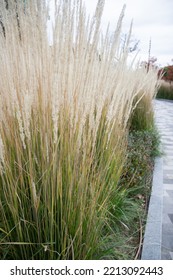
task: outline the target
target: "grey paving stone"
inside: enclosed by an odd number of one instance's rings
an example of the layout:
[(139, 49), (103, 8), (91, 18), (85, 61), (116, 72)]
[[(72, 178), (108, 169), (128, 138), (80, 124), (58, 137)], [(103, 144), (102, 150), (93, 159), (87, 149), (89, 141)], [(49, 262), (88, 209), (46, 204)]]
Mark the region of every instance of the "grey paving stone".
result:
[(167, 170), (163, 169), (163, 175), (165, 175), (169, 174), (173, 175), (173, 170)]
[[(164, 197), (163, 200), (163, 209), (165, 205), (166, 206), (169, 205), (170, 209), (172, 209), (173, 203), (173, 202), (170, 196), (166, 197)], [(163, 189), (167, 191), (169, 189)]]
[(161, 250), (162, 228), (162, 212), (163, 190), (163, 161), (160, 157), (155, 160), (155, 164), (153, 178), (152, 191), (149, 206), (147, 221), (145, 232), (143, 248), (142, 252), (142, 256), (141, 258), (145, 260), (150, 259), (157, 260), (161, 259)]
[[(163, 154), (163, 164), (162, 169), (163, 167), (162, 180), (161, 177), (160, 172), (158, 172), (158, 178), (153, 181), (158, 188), (158, 193), (157, 188), (153, 191), (152, 189), (152, 195), (150, 200), (149, 211), (148, 215), (149, 223), (147, 220), (146, 233), (144, 240), (144, 246), (143, 259), (154, 259), (173, 260), (173, 102), (162, 100), (154, 100), (154, 104), (155, 112), (154, 116), (157, 127), (159, 132), (161, 136), (161, 141), (160, 148)], [(158, 207), (158, 210), (156, 206), (157, 204), (162, 205)], [(162, 185), (162, 191), (159, 191), (159, 189)], [(155, 230), (151, 228), (154, 226)], [(161, 226), (159, 228), (159, 222)]]
[[(171, 212), (170, 213), (172, 212), (173, 202), (170, 196), (167, 196), (163, 197), (163, 205), (166, 206), (166, 205), (170, 207), (166, 207), (169, 208)], [(168, 190), (166, 189), (165, 189), (166, 191)]]
[[(168, 217), (170, 218), (171, 222), (172, 224), (173, 222), (173, 214), (169, 214), (168, 212)], [(171, 212), (173, 212), (173, 209), (173, 208), (169, 210), (172, 210)]]
[(173, 160), (173, 156), (168, 155), (164, 157), (164, 159)]
[(167, 234), (163, 234), (162, 237), (162, 247), (170, 251), (173, 251), (173, 237), (171, 233), (171, 235)]
[[(171, 201), (172, 202), (172, 198), (170, 196), (168, 191), (170, 190), (164, 190), (163, 195), (164, 198), (169, 198)], [(172, 204), (173, 203), (171, 203), (171, 204)]]
[[(162, 220), (164, 224), (169, 223), (170, 226), (170, 219), (167, 213), (162, 213)], [(162, 228), (163, 230), (163, 226), (162, 224)]]
[(163, 188), (165, 191), (169, 190), (173, 190), (173, 185), (171, 184), (163, 184)]
[(152, 195), (150, 201), (148, 213), (148, 217), (147, 218), (149, 222), (155, 221), (154, 222), (158, 221), (161, 222), (162, 205), (162, 197), (158, 196)]
[(169, 174), (167, 170), (167, 173), (165, 170), (164, 172), (163, 179), (173, 180), (173, 172), (172, 174), (171, 169)]
[[(161, 158), (156, 158), (155, 161), (154, 169), (153, 173), (153, 177), (152, 188), (151, 197), (152, 197), (153, 195), (157, 197), (157, 196), (162, 197), (163, 195), (163, 159)], [(152, 202), (152, 198), (151, 198), (151, 202)]]
[(173, 156), (173, 150), (170, 151), (166, 149), (164, 150), (165, 154), (170, 154), (168, 155)]
[[(172, 157), (172, 154), (173, 150), (172, 146), (165, 145), (162, 141), (163, 152), (164, 152), (166, 156), (168, 156)], [(171, 153), (171, 154), (170, 155), (170, 153)]]
[[(173, 209), (173, 202), (172, 204), (168, 203), (170, 204), (166, 204), (163, 202), (163, 213), (168, 214), (170, 214), (170, 212), (173, 212), (169, 209)], [(163, 200), (166, 198), (164, 196)]]
[(145, 243), (148, 244), (159, 244), (157, 245), (161, 244), (161, 238), (162, 228), (162, 224), (159, 222), (155, 222), (157, 221), (153, 222), (149, 221), (146, 226), (145, 233)]
[(151, 244), (149, 245), (145, 245), (145, 247), (143, 249), (142, 255), (141, 259), (144, 260), (160, 260), (161, 258), (161, 246), (156, 244)]
[(163, 178), (163, 183), (166, 184), (173, 184), (173, 179), (171, 179)]
[(172, 260), (172, 258), (169, 252), (169, 251), (164, 252), (162, 251), (161, 255), (161, 259), (164, 260)]
[(173, 167), (173, 161), (163, 159), (163, 161), (164, 165)]
[(173, 252), (170, 252), (171, 258), (172, 260), (173, 258)]
[(173, 166), (168, 165), (164, 164), (163, 169), (164, 170), (173, 170)]
[[(173, 190), (166, 190), (166, 192), (167, 192), (169, 196), (172, 200), (173, 202)], [(172, 208), (172, 210), (173, 210), (173, 209)]]
[(163, 218), (162, 231), (163, 236), (164, 234), (168, 235), (172, 235), (173, 237), (173, 223), (171, 226), (169, 218), (169, 216), (167, 221), (166, 223), (164, 219)]
[(172, 150), (173, 148), (173, 140), (171, 139), (168, 140), (162, 139), (162, 144), (164, 145), (165, 149)]
[[(169, 148), (171, 146), (173, 146), (173, 137), (171, 136), (162, 136), (162, 143), (167, 144), (168, 144)], [(169, 129), (170, 131), (170, 128)]]
[(157, 245), (161, 246), (161, 243), (162, 241), (160, 237), (160, 233), (156, 233), (158, 234), (154, 234), (154, 236), (149, 236), (148, 234), (145, 238), (145, 241), (147, 245), (154, 246), (152, 245)]

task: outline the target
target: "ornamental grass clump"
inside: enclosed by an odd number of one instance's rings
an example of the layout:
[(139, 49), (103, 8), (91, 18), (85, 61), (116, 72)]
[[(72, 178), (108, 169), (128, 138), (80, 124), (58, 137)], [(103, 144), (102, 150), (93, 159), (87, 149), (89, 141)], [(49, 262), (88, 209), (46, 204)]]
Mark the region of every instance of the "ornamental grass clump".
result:
[(109, 29), (104, 37), (101, 36), (100, 27), (104, 1), (98, 1), (94, 17), (88, 21), (81, 1), (64, 1), (57, 2), (55, 14), (55, 24), (53, 28), (53, 42), (51, 47), (47, 38), (47, 11), (44, 5), (39, 10), (33, 1), (26, 2), (25, 6), (18, 4), (16, 21), (16, 6), (11, 5), (7, 11), (3, 6), (2, 20), (4, 28), (0, 34), (0, 192), (0, 259), (85, 259), (102, 258), (99, 254), (102, 243), (102, 232), (109, 214), (111, 199), (115, 199), (116, 189), (125, 158), (127, 129), (135, 98), (137, 98), (139, 90), (145, 86), (146, 79), (140, 79), (140, 73), (126, 66), (128, 43), (122, 53), (120, 49), (120, 37), (124, 8), (120, 16), (113, 38), (109, 36)]
[(134, 105), (132, 114), (130, 120), (130, 126), (131, 130), (153, 130), (154, 128), (154, 115), (153, 104), (153, 100), (156, 96), (160, 84), (159, 79), (157, 82), (157, 77), (158, 73), (157, 69), (151, 68), (148, 69), (141, 67), (142, 68), (135, 70), (140, 72), (140, 79), (144, 79), (144, 81), (143, 85), (139, 91), (137, 96), (134, 101), (135, 105)]
[(169, 82), (162, 80), (161, 80), (160, 84), (161, 84), (156, 97), (159, 99), (164, 99), (173, 100), (173, 82)]

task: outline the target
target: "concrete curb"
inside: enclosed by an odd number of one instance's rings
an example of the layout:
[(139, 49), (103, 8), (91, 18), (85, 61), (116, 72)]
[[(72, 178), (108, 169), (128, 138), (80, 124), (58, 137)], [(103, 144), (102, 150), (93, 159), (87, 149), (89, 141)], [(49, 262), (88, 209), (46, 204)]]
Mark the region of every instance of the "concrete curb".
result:
[(142, 253), (141, 259), (144, 260), (161, 260), (161, 253), (162, 231), (162, 220), (163, 198), (163, 158), (159, 157), (155, 159), (155, 163), (153, 175), (152, 190), (150, 199), (148, 212), (147, 221), (144, 238)]

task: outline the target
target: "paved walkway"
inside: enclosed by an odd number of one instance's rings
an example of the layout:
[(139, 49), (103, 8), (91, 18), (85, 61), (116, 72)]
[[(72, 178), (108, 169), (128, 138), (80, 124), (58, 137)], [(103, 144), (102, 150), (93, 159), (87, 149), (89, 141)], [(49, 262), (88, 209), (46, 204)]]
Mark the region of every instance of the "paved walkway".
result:
[(162, 223), (161, 244), (161, 260), (169, 260), (173, 259), (173, 102), (160, 100), (155, 100), (155, 118), (158, 129), (161, 136), (161, 140), (163, 155), (163, 195), (162, 218)]
[(155, 165), (153, 174), (153, 178), (152, 189), (146, 225), (141, 259), (146, 260), (173, 260), (173, 101), (157, 100), (154, 101), (155, 116), (155, 120), (159, 133), (161, 137), (161, 147), (163, 155), (155, 159)]

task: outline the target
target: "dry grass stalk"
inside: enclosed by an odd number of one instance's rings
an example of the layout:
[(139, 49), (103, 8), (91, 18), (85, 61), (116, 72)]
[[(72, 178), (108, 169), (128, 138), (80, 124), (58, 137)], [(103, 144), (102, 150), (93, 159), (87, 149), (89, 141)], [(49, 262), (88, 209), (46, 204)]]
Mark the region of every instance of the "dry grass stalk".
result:
[(104, 1), (98, 1), (94, 17), (88, 21), (81, 1), (59, 1), (57, 6), (53, 31), (53, 45), (49, 46), (46, 29), (47, 11), (43, 8), (39, 14), (32, 0), (25, 8), (18, 6), (18, 14), (20, 25), (20, 31), (16, 19), (16, 14), (11, 12), (4, 12), (3, 21), (7, 36), (0, 32), (0, 71), (1, 75), (0, 84), (0, 162), (1, 166), (0, 181), (0, 208), (2, 215), (0, 219), (0, 227), (3, 233), (0, 242), (0, 247), (4, 248), (1, 243), (8, 245), (6, 254), (12, 258), (53, 259), (87, 259), (96, 257), (101, 239), (101, 233), (108, 211), (110, 198), (113, 194), (120, 176), (125, 156), (126, 136), (128, 122), (133, 108), (135, 98), (139, 98), (139, 92), (151, 90), (156, 81), (154, 76), (150, 79), (149, 74), (127, 67), (127, 45), (124, 52), (120, 52), (119, 39), (124, 11), (124, 7), (120, 17), (115, 32), (113, 42), (108, 34), (101, 41), (100, 24)]

